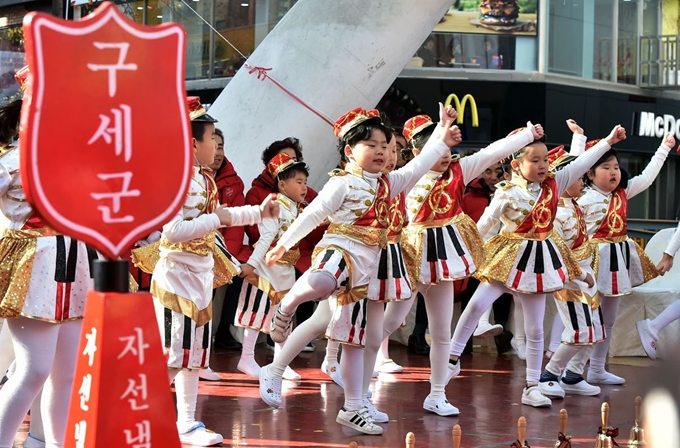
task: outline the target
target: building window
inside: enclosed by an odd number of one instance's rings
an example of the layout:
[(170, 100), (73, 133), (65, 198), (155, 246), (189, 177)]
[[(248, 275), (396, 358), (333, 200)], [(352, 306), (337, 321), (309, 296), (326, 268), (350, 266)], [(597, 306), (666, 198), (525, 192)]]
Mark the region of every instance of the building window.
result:
[(21, 25), (0, 28), (0, 106), (20, 98), (19, 86), (14, 77), (15, 72), (26, 64), (25, 57), (23, 31)]

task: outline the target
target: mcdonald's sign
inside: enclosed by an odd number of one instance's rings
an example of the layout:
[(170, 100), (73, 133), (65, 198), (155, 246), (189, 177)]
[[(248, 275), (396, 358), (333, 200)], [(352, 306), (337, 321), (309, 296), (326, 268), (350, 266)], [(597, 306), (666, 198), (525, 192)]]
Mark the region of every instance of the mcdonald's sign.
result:
[(451, 94), (446, 98), (445, 106), (449, 106), (453, 102), (458, 115), (457, 122), (459, 124), (463, 124), (464, 120), (464, 116), (465, 108), (469, 100), (471, 109), (472, 119), (472, 127), (479, 127), (479, 121), (477, 107), (476, 102), (473, 96), (469, 94), (464, 95), (461, 102), (456, 94)]

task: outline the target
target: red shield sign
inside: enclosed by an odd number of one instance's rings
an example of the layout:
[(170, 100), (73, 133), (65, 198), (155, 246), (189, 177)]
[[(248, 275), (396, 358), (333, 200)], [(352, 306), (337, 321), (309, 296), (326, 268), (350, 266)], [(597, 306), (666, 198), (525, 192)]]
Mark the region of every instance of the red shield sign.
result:
[(21, 121), (20, 148), (22, 182), (29, 201), (51, 227), (92, 245), (113, 259), (136, 241), (169, 220), (181, 207), (189, 185), (192, 162), (190, 139), (191, 135), (184, 84), (185, 33), (181, 26), (172, 23), (148, 28), (129, 21), (113, 4), (105, 3), (95, 13), (81, 21), (67, 22), (42, 13), (29, 13), (24, 20), (27, 62), (31, 73), (25, 95)]

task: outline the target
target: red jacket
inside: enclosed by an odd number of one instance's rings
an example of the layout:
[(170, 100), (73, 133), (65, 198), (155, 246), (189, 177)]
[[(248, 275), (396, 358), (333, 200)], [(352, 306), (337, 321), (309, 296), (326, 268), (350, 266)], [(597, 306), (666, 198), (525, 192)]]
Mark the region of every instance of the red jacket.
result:
[[(215, 180), (218, 191), (219, 204), (231, 207), (245, 205), (244, 191), (245, 187), (243, 182), (236, 172), (232, 164), (225, 158), (225, 162), (215, 175)], [(219, 228), (225, 240), (228, 251), (241, 262), (246, 262), (253, 250), (244, 243), (245, 228), (241, 226)]]
[[(253, 180), (251, 188), (247, 193), (245, 199), (246, 204), (253, 205), (260, 205), (267, 195), (274, 192), (274, 185), (273, 180), (265, 168), (261, 174)], [(319, 226), (303, 239), (299, 242), (300, 258), (294, 267), (301, 272), (305, 272), (311, 265), (311, 255), (315, 246), (320, 240), (328, 226)], [(245, 231), (248, 236), (251, 247), (259, 238), (259, 228), (255, 225), (246, 227)], [(307, 203), (311, 202), (317, 195), (316, 191), (308, 187), (305, 199)]]
[[(469, 216), (477, 223), (480, 219), (485, 209), (489, 204), (491, 200), (491, 191), (481, 178), (477, 178), (470, 182), (466, 188), (466, 192), (463, 197), (462, 206), (463, 212)], [(467, 289), (468, 285), (468, 278), (454, 282), (454, 297), (458, 297), (461, 293)]]
[(464, 212), (476, 222), (478, 222), (482, 215), (486, 207), (490, 204), (491, 198), (491, 191), (481, 178), (477, 178), (468, 184), (467, 190), (463, 197), (462, 207)]

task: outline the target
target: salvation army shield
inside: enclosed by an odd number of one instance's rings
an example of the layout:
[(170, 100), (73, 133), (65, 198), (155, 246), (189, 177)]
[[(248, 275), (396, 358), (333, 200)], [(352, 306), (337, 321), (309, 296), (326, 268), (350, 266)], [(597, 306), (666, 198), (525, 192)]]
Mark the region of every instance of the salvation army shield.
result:
[(113, 4), (105, 3), (93, 14), (80, 21), (64, 21), (43, 13), (29, 13), (24, 20), (26, 53), (30, 74), (22, 112), (20, 137), (21, 177), (28, 200), (47, 224), (56, 230), (92, 245), (109, 257), (115, 258), (125, 249), (169, 220), (181, 207), (189, 185), (192, 164), (190, 123), (186, 106), (184, 76), (185, 34), (181, 26), (174, 24), (146, 27), (130, 21)]

